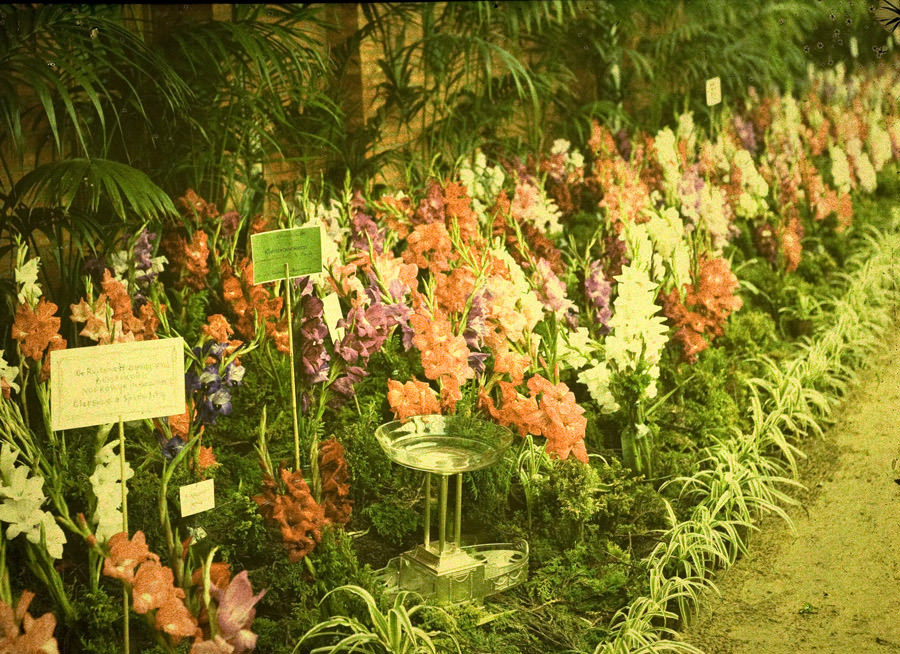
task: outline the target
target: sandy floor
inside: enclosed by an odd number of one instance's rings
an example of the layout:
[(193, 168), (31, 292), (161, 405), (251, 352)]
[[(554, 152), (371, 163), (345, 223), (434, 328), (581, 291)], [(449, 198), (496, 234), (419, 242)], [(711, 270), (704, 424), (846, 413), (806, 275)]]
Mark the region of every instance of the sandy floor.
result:
[(723, 596), (708, 595), (695, 621), (682, 632), (685, 640), (712, 654), (900, 653), (900, 486), (893, 480), (900, 477), (900, 464), (892, 471), (892, 461), (900, 456), (900, 337), (892, 336), (867, 372), (860, 373), (863, 381), (838, 410), (839, 420), (821, 441), (805, 443), (809, 458), (802, 468), (801, 480), (809, 489), (797, 496), (806, 506), (790, 511), (797, 530), (796, 536), (780, 521), (768, 520), (750, 542), (750, 553), (715, 581)]

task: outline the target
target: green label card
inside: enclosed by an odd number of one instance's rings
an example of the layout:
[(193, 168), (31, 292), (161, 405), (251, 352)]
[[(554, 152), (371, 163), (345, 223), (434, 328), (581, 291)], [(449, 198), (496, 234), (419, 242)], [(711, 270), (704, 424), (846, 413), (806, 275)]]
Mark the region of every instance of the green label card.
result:
[(162, 339), (51, 351), (51, 426), (53, 430), (69, 429), (125, 421), (182, 414), (185, 407), (184, 357), (184, 344), (181, 338)]
[(290, 278), (322, 272), (321, 228), (316, 226), (267, 231), (251, 235), (252, 256), (253, 260), (254, 284), (285, 279), (285, 266), (287, 263)]

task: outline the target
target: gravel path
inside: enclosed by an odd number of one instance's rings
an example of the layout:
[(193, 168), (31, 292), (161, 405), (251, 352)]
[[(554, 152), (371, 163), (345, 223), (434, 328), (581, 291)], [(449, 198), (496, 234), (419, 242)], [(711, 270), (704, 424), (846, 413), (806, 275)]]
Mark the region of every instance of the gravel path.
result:
[(900, 464), (892, 471), (892, 460), (900, 458), (900, 336), (891, 335), (869, 369), (861, 373), (862, 381), (837, 411), (838, 420), (822, 440), (804, 443), (809, 457), (802, 467), (801, 480), (809, 489), (797, 495), (806, 508), (791, 509), (796, 535), (782, 521), (767, 520), (749, 542), (750, 553), (715, 580), (722, 596), (708, 595), (692, 624), (683, 630), (684, 639), (711, 654), (867, 654), (900, 654), (900, 486), (893, 480), (900, 477)]

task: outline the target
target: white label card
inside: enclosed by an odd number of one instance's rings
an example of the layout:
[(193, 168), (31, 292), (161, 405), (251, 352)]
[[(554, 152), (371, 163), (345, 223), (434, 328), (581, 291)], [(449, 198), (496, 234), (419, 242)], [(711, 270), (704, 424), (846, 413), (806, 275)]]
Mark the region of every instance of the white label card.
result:
[(721, 89), (721, 82), (720, 77), (716, 77), (706, 80), (706, 102), (709, 107), (720, 103), (722, 98)]
[(181, 516), (186, 517), (212, 509), (215, 505), (214, 490), (214, 479), (208, 479), (203, 481), (183, 486), (179, 488), (181, 509)]
[(343, 317), (338, 295), (332, 292), (327, 295), (323, 300), (323, 317), (327, 327), (333, 343), (337, 343), (343, 338), (345, 331), (343, 327), (338, 327), (338, 323)]
[(184, 358), (184, 344), (181, 338), (162, 339), (51, 351), (51, 426), (54, 431), (125, 421), (167, 416), (183, 413), (185, 405)]

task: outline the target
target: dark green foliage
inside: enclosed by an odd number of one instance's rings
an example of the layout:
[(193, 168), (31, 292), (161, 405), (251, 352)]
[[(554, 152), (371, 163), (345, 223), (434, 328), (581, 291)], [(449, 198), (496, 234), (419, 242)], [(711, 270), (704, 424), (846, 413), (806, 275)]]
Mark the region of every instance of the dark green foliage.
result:
[[(136, 469), (134, 477), (128, 481), (128, 503), (129, 525), (140, 525), (140, 530), (144, 532), (149, 549), (164, 559), (166, 550), (165, 537), (159, 520), (159, 491), (160, 481), (159, 465)], [(170, 514), (174, 516), (178, 515), (177, 508), (178, 477), (185, 481), (184, 475), (175, 474), (170, 484)], [(135, 531), (137, 527), (131, 527), (131, 532)]]
[(683, 373), (687, 378), (680, 383), (678, 392), (671, 396), (662, 411), (659, 420), (664, 431), (677, 433), (683, 436), (680, 445), (688, 452), (694, 453), (711, 444), (713, 440), (725, 437), (730, 429), (742, 427), (744, 419), (741, 415), (739, 400), (743, 387), (740, 370), (735, 359), (722, 348), (710, 348), (700, 354), (696, 363)]
[(305, 631), (327, 616), (338, 614), (354, 615), (354, 604), (339, 594), (333, 594), (323, 601), (324, 596), (332, 589), (343, 584), (356, 584), (377, 593), (378, 584), (374, 579), (368, 566), (360, 565), (352, 540), (342, 529), (325, 528), (322, 540), (313, 553), (299, 563), (290, 563), (285, 554), (250, 573), (254, 588), (267, 588), (267, 593), (258, 606), (265, 616), (254, 621), (254, 629), (259, 636), (258, 651), (275, 652), (290, 651)]
[(769, 314), (756, 309), (744, 307), (730, 317), (725, 333), (717, 342), (717, 347), (745, 359), (755, 354), (762, 353), (770, 353), (776, 345), (777, 338), (775, 322)]
[[(247, 487), (243, 492), (234, 491), (218, 494), (216, 510), (198, 514), (194, 527), (202, 527), (208, 535), (208, 542), (219, 547), (218, 554), (221, 560), (231, 562), (234, 570), (257, 567), (261, 561), (275, 558), (283, 552), (277, 533), (266, 525), (263, 517), (258, 510), (258, 506), (251, 496), (256, 489)], [(198, 545), (202, 548), (206, 544), (201, 541)]]
[(554, 462), (549, 476), (541, 480), (537, 485), (538, 498), (533, 509), (535, 523), (550, 532), (557, 547), (568, 548), (588, 537), (596, 535), (596, 530), (589, 527), (606, 504), (605, 498), (608, 488), (601, 483), (600, 475), (593, 466), (585, 465), (571, 457), (565, 461)]
[(596, 457), (587, 466), (573, 459), (554, 463), (549, 474), (537, 482), (538, 495), (533, 508), (533, 526), (529, 539), (533, 561), (541, 564), (557, 555), (559, 551), (607, 537), (616, 540), (624, 538), (626, 543), (636, 536), (641, 537), (662, 524), (664, 510), (659, 496), (652, 486), (637, 480), (626, 470), (618, 459)]
[[(79, 623), (73, 627), (71, 635), (78, 639), (80, 648), (86, 654), (110, 654), (121, 651), (121, 647), (116, 641), (116, 633), (121, 630), (122, 612), (121, 594), (114, 594), (121, 586), (116, 581), (116, 585), (108, 584), (108, 589), (102, 586), (94, 592), (86, 591), (75, 599), (74, 603), (79, 617)], [(61, 642), (61, 651), (66, 651)]]
[(407, 536), (420, 527), (421, 519), (418, 513), (420, 503), (418, 497), (398, 497), (388, 497), (370, 504), (362, 510), (363, 516), (368, 519), (369, 523), (379, 536), (386, 540), (391, 545), (399, 546), (407, 540)]
[(635, 566), (628, 554), (607, 540), (598, 539), (589, 543), (581, 543), (570, 549), (561, 551), (547, 561), (532, 574), (527, 584), (528, 592), (533, 593), (535, 602), (542, 603), (561, 600), (569, 604), (573, 612), (587, 616), (597, 612), (612, 613), (626, 601), (628, 588), (634, 585)]

